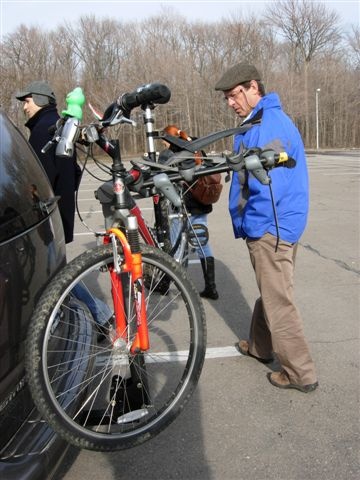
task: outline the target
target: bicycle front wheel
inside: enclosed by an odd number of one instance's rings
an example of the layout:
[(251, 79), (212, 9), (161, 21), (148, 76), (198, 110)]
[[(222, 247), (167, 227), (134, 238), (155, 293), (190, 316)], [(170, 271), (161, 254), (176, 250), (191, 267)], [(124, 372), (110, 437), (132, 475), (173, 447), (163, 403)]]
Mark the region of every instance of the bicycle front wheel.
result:
[[(204, 360), (206, 339), (205, 315), (201, 301), (192, 283), (187, 279), (184, 269), (167, 255), (157, 249), (143, 245), (143, 268), (150, 343), (150, 349), (145, 353), (132, 354), (129, 347), (134, 333), (135, 316), (131, 293), (132, 283), (129, 273), (119, 273), (123, 295), (123, 309), (127, 319), (127, 333), (114, 341), (113, 310), (114, 287), (111, 272), (114, 260), (110, 244), (85, 252), (70, 263), (57, 275), (44, 292), (34, 312), (28, 335), (26, 350), (26, 368), (28, 381), (35, 404), (44, 418), (59, 435), (77, 447), (101, 451), (110, 451), (133, 447), (154, 436), (174, 420), (188, 400), (198, 381)], [(106, 322), (94, 311), (94, 305), (108, 318)]]

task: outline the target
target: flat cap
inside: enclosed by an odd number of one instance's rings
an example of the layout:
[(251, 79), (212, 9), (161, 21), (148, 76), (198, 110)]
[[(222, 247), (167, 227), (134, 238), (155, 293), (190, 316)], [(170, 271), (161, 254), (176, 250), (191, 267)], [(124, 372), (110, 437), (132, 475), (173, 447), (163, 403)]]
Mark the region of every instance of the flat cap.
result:
[(33, 97), (34, 101), (37, 105), (42, 106), (46, 105), (49, 103), (55, 103), (56, 99), (55, 95), (52, 89), (48, 83), (42, 80), (40, 81), (36, 81), (32, 82), (25, 87), (23, 91), (17, 92), (16, 97), (19, 100), (23, 101), (27, 97)]
[(215, 90), (225, 91), (230, 90), (236, 86), (243, 83), (247, 82), (251, 80), (261, 80), (261, 76), (259, 72), (253, 65), (246, 63), (240, 63), (233, 66), (227, 70), (216, 84), (215, 86)]

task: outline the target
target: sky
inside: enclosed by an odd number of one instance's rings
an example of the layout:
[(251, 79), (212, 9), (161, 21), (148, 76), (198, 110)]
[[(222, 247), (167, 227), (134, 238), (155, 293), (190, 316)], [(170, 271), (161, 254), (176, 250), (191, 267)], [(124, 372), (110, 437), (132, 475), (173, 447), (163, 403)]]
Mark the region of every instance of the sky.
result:
[[(175, 13), (179, 13), (189, 21), (200, 20), (207, 22), (230, 18), (231, 13), (241, 13), (245, 16), (251, 13), (260, 14), (264, 11), (266, 4), (274, 0), (257, 0), (209, 1), (201, 0), (197, 1), (187, 0), (178, 1), (172, 0), (155, 1), (151, 0), (136, 0), (130, 1), (110, 0), (0, 0), (0, 32), (1, 36), (11, 33), (22, 24), (29, 26), (38, 26), (43, 29), (52, 30), (64, 22), (75, 23), (81, 16), (95, 14), (98, 18), (109, 17), (123, 21), (142, 20), (148, 17), (161, 13), (163, 7), (170, 7)], [(360, 0), (313, 0), (323, 2), (338, 13), (345, 26), (360, 25)]]

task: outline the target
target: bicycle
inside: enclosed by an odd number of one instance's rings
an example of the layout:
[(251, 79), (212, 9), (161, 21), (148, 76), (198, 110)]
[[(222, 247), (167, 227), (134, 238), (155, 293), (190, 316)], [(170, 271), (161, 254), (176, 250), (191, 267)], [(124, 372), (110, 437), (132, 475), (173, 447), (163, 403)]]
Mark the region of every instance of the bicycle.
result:
[[(179, 414), (195, 388), (201, 372), (205, 354), (206, 330), (204, 309), (195, 288), (179, 264), (157, 248), (140, 244), (136, 217), (128, 211), (129, 196), (123, 180), (129, 176), (120, 161), (113, 164), (116, 211), (122, 219), (122, 228), (109, 228), (102, 236), (104, 244), (82, 254), (65, 266), (44, 291), (35, 309), (28, 334), (26, 349), (26, 370), (30, 388), (36, 405), (43, 417), (61, 436), (77, 447), (105, 451), (132, 447), (152, 437), (163, 429)], [(111, 315), (106, 324), (100, 326), (96, 324), (86, 304), (78, 300), (73, 290), (79, 285), (94, 299), (110, 305)], [(68, 118), (62, 127), (63, 136), (57, 139), (58, 146), (68, 151), (74, 147), (69, 140), (69, 131), (73, 141), (81, 131), (77, 118)], [(89, 127), (86, 131), (87, 142), (95, 133), (95, 128)], [(99, 143), (103, 142), (111, 148), (107, 143), (99, 128)], [(155, 89), (150, 92), (152, 102), (156, 99)]]
[[(121, 228), (112, 228), (99, 235), (104, 244), (81, 254), (62, 269), (44, 291), (34, 311), (26, 343), (26, 373), (34, 402), (43, 417), (56, 432), (76, 447), (102, 451), (112, 451), (136, 446), (158, 434), (178, 416), (193, 392), (200, 376), (205, 356), (206, 340), (205, 314), (200, 297), (182, 266), (158, 248), (140, 243), (137, 218), (128, 207), (133, 205), (125, 183), (144, 193), (153, 193), (157, 186), (172, 199), (172, 182), (196, 178), (213, 170), (228, 171), (231, 163), (238, 168), (244, 168), (249, 157), (234, 156), (219, 160), (221, 164), (196, 170), (188, 150), (177, 154), (172, 167), (150, 165), (155, 172), (147, 172), (147, 178), (139, 180), (142, 175), (141, 164), (147, 166), (147, 160), (139, 161), (139, 167), (128, 172), (119, 160), (112, 166), (114, 194), (116, 201), (115, 217), (123, 220)], [(117, 143), (109, 145), (102, 131), (103, 126), (81, 126), (76, 118), (69, 117), (59, 125), (56, 141), (59, 154), (71, 155), (76, 141), (97, 142), (112, 150), (117, 148)], [(103, 122), (130, 121), (123, 101), (135, 98), (131, 104), (131, 109), (145, 102), (163, 101), (157, 86), (130, 95), (117, 104)], [(79, 284), (94, 302), (98, 300), (111, 306), (110, 315), (105, 324), (100, 325), (95, 322), (88, 303), (81, 302), (73, 292)], [(193, 142), (190, 148), (197, 149), (213, 135)], [(134, 171), (140, 172), (135, 181)]]

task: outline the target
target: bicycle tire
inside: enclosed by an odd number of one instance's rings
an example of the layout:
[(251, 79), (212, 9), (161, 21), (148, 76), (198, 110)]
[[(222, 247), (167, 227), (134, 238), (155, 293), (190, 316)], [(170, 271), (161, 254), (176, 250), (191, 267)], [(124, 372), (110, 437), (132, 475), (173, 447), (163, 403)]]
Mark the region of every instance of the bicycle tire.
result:
[[(112, 305), (112, 298), (108, 291), (110, 275), (107, 270), (113, 265), (112, 245), (105, 245), (83, 253), (63, 268), (44, 291), (35, 309), (27, 336), (25, 362), (27, 378), (34, 402), (43, 417), (60, 436), (76, 447), (100, 451), (113, 451), (133, 447), (153, 437), (169, 425), (179, 414), (195, 389), (203, 365), (206, 346), (206, 334), (205, 313), (198, 293), (182, 267), (170, 257), (156, 248), (143, 246), (143, 268), (150, 341), (150, 350), (143, 354), (131, 355), (124, 345), (114, 345), (111, 341), (112, 330), (96, 324), (87, 306), (73, 296), (74, 286), (81, 284), (93, 289), (93, 296)], [(161, 291), (161, 279), (164, 275), (170, 279), (165, 291)], [(127, 274), (121, 273), (123, 287), (128, 283)], [(133, 312), (128, 307), (129, 331)]]

